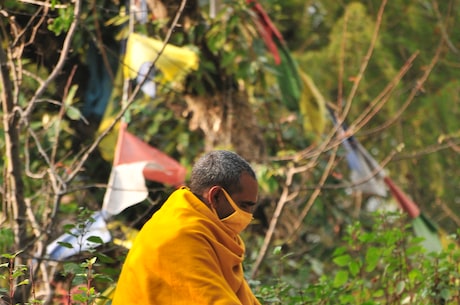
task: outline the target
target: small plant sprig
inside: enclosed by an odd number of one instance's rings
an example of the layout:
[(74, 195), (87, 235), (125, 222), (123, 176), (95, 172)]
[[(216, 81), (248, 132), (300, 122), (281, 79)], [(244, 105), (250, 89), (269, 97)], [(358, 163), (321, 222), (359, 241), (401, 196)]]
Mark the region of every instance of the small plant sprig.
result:
[(78, 304), (83, 304), (87, 305), (94, 304), (95, 300), (99, 297), (99, 293), (95, 290), (94, 286), (94, 280), (99, 276), (94, 272), (94, 268), (97, 258), (93, 257), (85, 260), (86, 261), (79, 264), (73, 263), (68, 263), (64, 264), (64, 269), (63, 273), (66, 278), (71, 278), (69, 289), (68, 300), (66, 301), (70, 304), (75, 304), (72, 302), (78, 302)]
[(76, 224), (65, 225), (65, 232), (74, 237), (77, 243), (59, 242), (59, 245), (66, 248), (76, 248), (76, 253), (80, 253), (84, 250), (95, 257), (87, 258), (83, 263), (67, 262), (63, 263), (63, 269), (62, 273), (68, 280), (68, 286), (65, 293), (65, 299), (61, 300), (67, 304), (95, 304), (97, 299), (100, 298), (100, 292), (96, 292), (95, 281), (103, 281), (110, 282), (113, 280), (108, 276), (94, 272), (98, 257), (104, 260), (109, 259), (102, 254), (96, 252), (96, 248), (104, 243), (100, 237), (95, 235), (88, 236), (90, 232), (91, 225), (96, 221), (93, 217), (93, 212), (85, 208), (80, 208), (77, 215)]
[[(6, 262), (2, 262), (0, 265), (0, 279), (3, 284), (4, 282), (7, 288), (0, 287), (0, 299), (2, 299), (6, 296), (7, 300), (4, 300), (6, 303), (11, 305), (15, 304), (15, 300), (14, 296), (17, 289), (22, 286), (30, 284), (30, 280), (26, 278), (28, 270), (27, 266), (23, 265), (16, 264), (16, 257), (23, 251), (19, 251), (13, 254), (1, 254), (2, 259), (6, 259)], [(36, 304), (35, 300), (33, 304)]]
[(7, 261), (0, 263), (0, 301), (4, 301), (6, 305), (7, 304), (11, 305), (16, 304), (15, 299), (15, 294), (20, 287), (27, 285), (32, 285), (32, 294), (30, 300), (24, 305), (36, 305), (44, 303), (40, 300), (36, 299), (35, 294), (35, 289), (32, 274), (29, 274), (29, 278), (27, 278), (28, 273), (31, 269), (24, 265), (16, 264), (16, 257), (23, 251), (19, 251), (13, 254), (1, 254), (2, 259)]

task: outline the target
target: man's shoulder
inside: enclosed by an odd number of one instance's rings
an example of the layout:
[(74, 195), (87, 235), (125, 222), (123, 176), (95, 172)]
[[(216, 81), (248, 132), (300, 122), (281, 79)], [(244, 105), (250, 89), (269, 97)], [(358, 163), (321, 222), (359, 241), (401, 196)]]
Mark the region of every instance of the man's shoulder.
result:
[(201, 216), (189, 213), (185, 211), (176, 210), (175, 216), (173, 216), (169, 213), (165, 214), (160, 211), (151, 218), (144, 226), (143, 231), (149, 231), (149, 235), (161, 235), (166, 236), (169, 238), (176, 238), (179, 236), (183, 236), (186, 238), (197, 238), (209, 236), (213, 236), (216, 229), (216, 224), (210, 219), (204, 216)]

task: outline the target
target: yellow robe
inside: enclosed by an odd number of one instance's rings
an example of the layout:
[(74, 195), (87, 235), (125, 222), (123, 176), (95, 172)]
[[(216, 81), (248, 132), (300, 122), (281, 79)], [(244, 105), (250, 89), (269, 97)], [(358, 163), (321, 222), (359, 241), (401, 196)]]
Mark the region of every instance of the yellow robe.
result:
[(242, 239), (226, 227), (210, 209), (186, 188), (181, 188), (173, 193), (160, 210), (156, 212), (141, 230), (128, 254), (120, 275), (112, 304), (117, 305), (146, 304), (199, 305), (260, 305), (250, 289), (244, 277), (242, 266), (245, 248)]

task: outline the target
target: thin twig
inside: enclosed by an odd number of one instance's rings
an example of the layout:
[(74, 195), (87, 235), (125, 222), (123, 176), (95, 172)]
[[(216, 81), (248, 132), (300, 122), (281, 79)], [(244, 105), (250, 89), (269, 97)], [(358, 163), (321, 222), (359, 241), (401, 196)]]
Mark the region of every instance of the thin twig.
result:
[(439, 200), (436, 201), (437, 205), (441, 207), (441, 208), (448, 218), (452, 219), (456, 224), (456, 225), (460, 227), (460, 216), (459, 218), (453, 210), (446, 204), (443, 202)]
[(50, 4), (49, 1), (43, 2), (45, 1), (29, 0), (19, 0), (19, 2), (27, 3), (32, 4), (49, 8), (53, 8), (64, 9), (68, 7), (68, 5), (64, 4)]
[(51, 156), (50, 157), (50, 161), (54, 164), (55, 164), (57, 152), (59, 145), (59, 139), (61, 132), (61, 122), (63, 121), (68, 105), (66, 105), (66, 99), (67, 101), (69, 91), (71, 87), (72, 81), (76, 71), (77, 67), (76, 64), (72, 69), (68, 78), (65, 86), (62, 100), (60, 104), (60, 107), (58, 116), (56, 124), (54, 127), (55, 129), (55, 133), (53, 142), (54, 144), (52, 148)]
[(391, 81), (377, 97), (373, 101), (350, 125), (348, 128), (356, 132), (365, 126), (382, 108), (390, 98), (393, 91), (406, 73), (408, 72), (414, 60), (418, 56), (419, 52), (415, 52), (406, 62), (395, 77)]
[[(423, 85), (427, 80), (432, 71), (439, 60), (441, 52), (443, 48), (443, 41), (442, 39), (438, 46), (435, 54), (427, 68), (424, 71), (423, 75), (416, 82), (415, 86), (413, 87), (409, 96), (404, 103), (385, 123), (378, 127), (379, 130), (387, 128), (396, 122), (407, 108), (413, 101), (417, 95), (422, 89)], [(374, 129), (370, 129), (367, 133), (372, 133), (376, 131)]]
[(289, 189), (294, 175), (294, 171), (292, 169), (288, 169), (286, 176), (286, 181), (281, 195), (276, 206), (276, 208), (271, 218), (270, 224), (265, 236), (263, 244), (254, 263), (252, 264), (251, 278), (255, 278), (255, 277), (262, 262), (266, 255), (279, 219), (281, 215), (284, 208), (285, 204), (294, 198), (299, 194), (297, 192), (289, 195)]
[(320, 195), (322, 187), (329, 176), (330, 173), (333, 168), (334, 162), (336, 158), (336, 155), (338, 148), (337, 146), (333, 151), (330, 156), (327, 164), (323, 172), (319, 182), (317, 186), (308, 200), (305, 206), (302, 210), (294, 225), (294, 229), (289, 238), (289, 241), (296, 237), (298, 231), (303, 223), (305, 218), (313, 205), (317, 197)]
[(376, 23), (373, 35), (367, 52), (364, 58), (354, 82), (350, 93), (347, 99), (343, 112), (340, 112), (337, 119), (340, 126), (348, 114), (351, 108), (352, 102), (355, 97), (361, 81), (366, 70), (371, 57), (375, 48), (376, 43), (378, 38), (381, 25), (383, 17), (384, 10), (387, 2), (387, 0), (383, 0), (378, 11)]
[(441, 34), (448, 47), (453, 53), (457, 54), (460, 52), (459, 51), (452, 42), (450, 38), (445, 25), (441, 14), (439, 10), (439, 8), (438, 1), (434, 0), (432, 2), (432, 7), (435, 13), (435, 15), (438, 20), (439, 27), (441, 32)]
[(404, 160), (417, 158), (431, 154), (435, 152), (440, 151), (446, 149), (452, 149), (452, 145), (454, 144), (458, 145), (460, 144), (460, 140), (455, 141), (451, 140), (445, 143), (430, 145), (425, 147), (424, 149), (403, 154), (399, 154), (393, 158), (392, 162), (396, 162)]
[(45, 19), (46, 15), (46, 12), (43, 12), (43, 7), (39, 7), (37, 10), (29, 20), (26, 25), (22, 28), (21, 32), (17, 34), (12, 44), (13, 47), (15, 47), (19, 41), (27, 32), (29, 28), (38, 16), (41, 16), (38, 23), (33, 27), (35, 29), (30, 32), (32, 33), (30, 37), (28, 42), (25, 44), (30, 44), (34, 41), (39, 28)]
[(342, 109), (343, 91), (343, 82), (344, 68), (344, 64), (346, 41), (346, 36), (348, 21), (348, 10), (346, 14), (345, 13), (343, 24), (344, 22), (343, 31), (341, 44), (340, 51), (340, 58), (338, 68), (338, 86), (337, 103), (337, 107), (338, 109)]

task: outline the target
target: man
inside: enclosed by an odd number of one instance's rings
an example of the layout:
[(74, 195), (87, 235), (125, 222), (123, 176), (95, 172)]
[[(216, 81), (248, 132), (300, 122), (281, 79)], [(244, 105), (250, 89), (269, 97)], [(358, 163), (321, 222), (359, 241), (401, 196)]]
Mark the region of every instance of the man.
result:
[(258, 195), (258, 185), (254, 171), (248, 163), (238, 155), (229, 151), (220, 150), (208, 153), (201, 157), (193, 167), (190, 180), (190, 189), (183, 187), (173, 192), (164, 204), (141, 229), (125, 261), (117, 286), (112, 305), (148, 304), (199, 305), (247, 305), (260, 304), (251, 291), (244, 277), (242, 266), (245, 249), (244, 244), (239, 234), (251, 221)]

